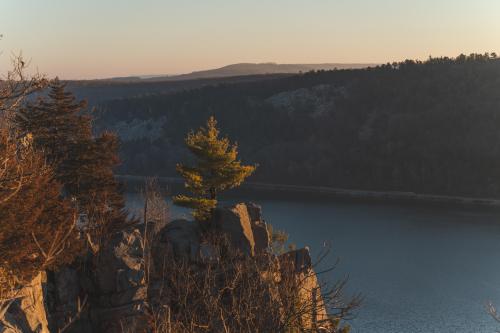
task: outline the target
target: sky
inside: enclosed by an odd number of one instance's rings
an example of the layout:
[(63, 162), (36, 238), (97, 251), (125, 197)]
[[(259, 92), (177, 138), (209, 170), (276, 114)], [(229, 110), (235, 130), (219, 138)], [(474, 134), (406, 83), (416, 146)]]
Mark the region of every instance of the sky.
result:
[(20, 52), (30, 61), (31, 67), (51, 77), (58, 76), (64, 79), (85, 79), (137, 75), (176, 74), (217, 67), (240, 62), (315, 63), (383, 63), (408, 59), (425, 59), (431, 56), (454, 56), (464, 53), (500, 52), (500, 0), (244, 0), (0, 0), (0, 34), (4, 35), (0, 42), (0, 74), (9, 69), (11, 56)]

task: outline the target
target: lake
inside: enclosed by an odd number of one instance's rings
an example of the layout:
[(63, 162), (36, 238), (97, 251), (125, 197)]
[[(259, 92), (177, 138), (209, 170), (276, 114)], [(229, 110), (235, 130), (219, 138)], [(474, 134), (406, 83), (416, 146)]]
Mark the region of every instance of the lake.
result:
[[(317, 254), (325, 241), (331, 242), (333, 251), (327, 264), (331, 264), (340, 259), (339, 267), (326, 278), (337, 279), (349, 274), (348, 292), (361, 292), (364, 296), (364, 301), (355, 318), (349, 322), (353, 332), (387, 333), (426, 332), (476, 332), (496, 332), (500, 327), (486, 312), (485, 305), (489, 299), (500, 306), (500, 211), (483, 208), (430, 207), (388, 204), (358, 203), (324, 200), (271, 199), (266, 197), (262, 200), (253, 200), (262, 206), (264, 218), (277, 229), (285, 230), (290, 236), (290, 240), (300, 246), (309, 246), (313, 254)], [(128, 195), (128, 202), (131, 207), (138, 207), (137, 195)], [(174, 217), (187, 214), (185, 210), (173, 206), (172, 213)]]

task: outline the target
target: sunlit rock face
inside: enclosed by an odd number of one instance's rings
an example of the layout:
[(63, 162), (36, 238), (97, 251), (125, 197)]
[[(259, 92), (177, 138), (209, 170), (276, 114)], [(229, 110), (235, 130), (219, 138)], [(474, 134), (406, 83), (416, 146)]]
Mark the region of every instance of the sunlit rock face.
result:
[(253, 203), (242, 203), (229, 207), (217, 208), (214, 215), (215, 225), (216, 229), (222, 233), (227, 235), (235, 248), (249, 255), (254, 255), (265, 251), (269, 249), (270, 241), (270, 236), (266, 224), (261, 215), (261, 207)]
[(299, 291), (299, 298), (303, 303), (310, 304), (318, 304), (318, 306), (314, 307), (314, 311), (304, 313), (301, 318), (307, 327), (324, 327), (325, 329), (329, 327), (328, 316), (324, 302), (321, 296), (321, 289), (315, 272), (313, 268), (311, 256), (308, 247), (288, 252), (279, 256), (280, 269), (282, 275), (293, 276), (299, 281), (302, 281), (303, 284)]
[[(226, 237), (231, 244), (234, 250), (251, 256), (269, 249), (270, 242), (270, 238), (265, 221), (261, 218), (261, 207), (252, 203), (242, 203), (229, 207), (215, 208), (213, 221), (207, 222), (218, 233)], [(171, 221), (159, 234), (155, 246), (156, 248), (155, 253), (160, 255), (168, 249), (173, 251), (176, 256), (188, 258), (194, 261), (208, 251), (207, 244), (201, 240), (202, 226), (195, 222), (183, 219)]]
[(22, 332), (30, 333), (34, 332), (41, 333), (50, 333), (49, 328), (46, 304), (46, 274), (44, 272), (39, 274), (32, 280), (30, 284), (18, 291), (15, 291), (7, 297), (12, 299), (7, 309), (3, 303), (0, 309), (0, 332), (5, 333), (17, 333)]

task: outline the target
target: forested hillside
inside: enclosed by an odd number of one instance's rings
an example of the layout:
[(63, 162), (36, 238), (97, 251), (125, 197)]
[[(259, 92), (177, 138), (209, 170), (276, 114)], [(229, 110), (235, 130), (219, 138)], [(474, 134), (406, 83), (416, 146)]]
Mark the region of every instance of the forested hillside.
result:
[(410, 191), (423, 193), (482, 196), (500, 196), (500, 61), (495, 54), (431, 59), (424, 62), (409, 61), (365, 69), (312, 72), (288, 77), (271, 77), (265, 80), (225, 83), (167, 94), (159, 94), (108, 101), (99, 104), (97, 126), (116, 131), (122, 140), (122, 164), (119, 174), (175, 176), (175, 162), (188, 156), (182, 142), (186, 131), (201, 125), (212, 115), (216, 117), (223, 131), (241, 144), (241, 153), (247, 163), (259, 163), (260, 167), (251, 180), (273, 183), (315, 185), (362, 189)]
[(167, 94), (209, 86), (216, 85), (222, 83), (233, 83), (264, 80), (271, 78), (291, 76), (291, 74), (272, 74), (268, 75), (249, 75), (220, 78), (220, 77), (183, 80), (143, 80), (130, 78), (72, 81), (66, 81), (68, 89), (78, 98), (87, 100), (90, 107), (108, 100), (144, 96), (154, 94)]

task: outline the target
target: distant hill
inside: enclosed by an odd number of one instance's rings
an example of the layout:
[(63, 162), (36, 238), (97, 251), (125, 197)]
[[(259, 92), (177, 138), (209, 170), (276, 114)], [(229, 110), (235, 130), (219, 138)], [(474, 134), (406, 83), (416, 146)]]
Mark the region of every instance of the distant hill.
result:
[(223, 77), (177, 80), (155, 80), (141, 79), (137, 77), (128, 79), (124, 78), (117, 79), (67, 81), (67, 88), (80, 99), (86, 99), (91, 107), (104, 101), (125, 98), (131, 98), (154, 94), (169, 94), (177, 92), (191, 90), (209, 86), (214, 86), (222, 84), (229, 84), (259, 81), (265, 81), (292, 76), (293, 74), (282, 74), (250, 75)]
[(347, 63), (301, 64), (288, 64), (266, 63), (240, 63), (228, 65), (220, 68), (193, 72), (187, 74), (175, 75), (166, 75), (122, 77), (109, 79), (116, 81), (167, 81), (188, 80), (210, 78), (216, 78), (251, 75), (274, 74), (292, 74), (303, 73), (311, 71), (322, 70), (347, 69), (356, 69), (376, 66), (378, 64)]
[(312, 71), (322, 70), (329, 71), (337, 69), (359, 69), (374, 66), (373, 64), (342, 64), (338, 63), (314, 64), (287, 64), (265, 63), (256, 64), (248, 63), (240, 63), (226, 66), (216, 69), (194, 72), (187, 74), (169, 76), (165, 75), (136, 76), (89, 80), (73, 80), (67, 81), (67, 86), (78, 98), (85, 99), (93, 106), (107, 100), (135, 97), (154, 94), (170, 94), (176, 92), (195, 89), (208, 86), (278, 79)]

